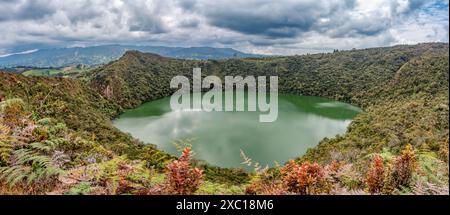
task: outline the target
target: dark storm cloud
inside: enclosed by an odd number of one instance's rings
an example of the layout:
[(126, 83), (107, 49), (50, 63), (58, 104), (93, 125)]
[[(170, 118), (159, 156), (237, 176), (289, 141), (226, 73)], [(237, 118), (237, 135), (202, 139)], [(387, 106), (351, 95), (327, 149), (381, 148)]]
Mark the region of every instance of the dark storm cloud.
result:
[(321, 26), (320, 19), (325, 18), (332, 19), (336, 17), (344, 15), (355, 6), (355, 0), (329, 1), (324, 1), (320, 0), (314, 1), (253, 1), (215, 1), (211, 3), (207, 1), (202, 1), (198, 2), (194, 5), (184, 3), (182, 5), (186, 10), (201, 14), (205, 16), (209, 24), (219, 27), (225, 28), (245, 34), (260, 35), (274, 38), (295, 37), (304, 32), (316, 30)]
[(2, 0), (0, 3), (1, 7), (0, 8), (0, 21), (14, 20), (18, 20), (41, 19), (45, 17), (54, 13), (56, 9), (45, 3), (45, 1), (37, 0), (13, 1), (15, 0)]
[(158, 34), (159, 33), (163, 33), (167, 32), (167, 30), (162, 22), (159, 17), (163, 12), (160, 2), (154, 1), (156, 2), (149, 7), (142, 7), (142, 2), (136, 1), (129, 1), (125, 7), (126, 7), (131, 17), (129, 21), (129, 31), (142, 31), (154, 33)]
[(301, 32), (309, 31), (313, 24), (313, 20), (309, 19), (292, 20), (290, 17), (283, 17), (283, 16), (271, 18), (263, 18), (257, 15), (256, 15), (226, 13), (214, 16), (209, 20), (211, 24), (216, 26), (226, 28), (246, 34), (263, 35), (271, 37), (294, 37)]
[(186, 10), (193, 10), (197, 5), (197, 0), (176, 0), (175, 2), (179, 5)]
[(390, 7), (392, 16), (387, 16), (376, 10), (360, 16), (356, 16), (355, 11), (357, 4), (356, 0), (342, 0), (338, 1), (330, 0), (300, 1), (281, 0), (275, 1), (260, 0), (260, 1), (251, 0), (247, 1), (219, 0), (211, 2), (209, 1), (194, 1), (184, 1), (180, 4), (184, 9), (193, 13), (202, 14), (206, 19), (208, 23), (214, 26), (227, 29), (245, 34), (265, 36), (269, 38), (292, 38), (297, 37), (303, 33), (313, 31), (335, 37), (354, 37), (373, 36), (382, 33), (392, 27), (392, 20), (403, 15), (412, 13), (421, 8), (430, 1), (425, 0), (414, 0), (406, 1), (407, 5), (404, 9), (401, 1), (386, 1), (386, 5)]

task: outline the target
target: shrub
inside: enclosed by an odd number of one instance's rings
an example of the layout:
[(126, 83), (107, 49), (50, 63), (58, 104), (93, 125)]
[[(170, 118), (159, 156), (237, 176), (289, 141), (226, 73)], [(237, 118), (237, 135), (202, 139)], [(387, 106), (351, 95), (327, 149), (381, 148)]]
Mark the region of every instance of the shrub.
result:
[(411, 187), (411, 183), (413, 178), (413, 175), (417, 168), (418, 164), (416, 156), (414, 151), (411, 145), (407, 145), (404, 150), (400, 153), (386, 169), (388, 173), (383, 189), (383, 194), (392, 194), (396, 191), (398, 191), (402, 189)]
[(56, 185), (58, 176), (64, 174), (64, 170), (55, 165), (51, 157), (41, 153), (37, 149), (18, 149), (12, 153), (13, 160), (11, 165), (3, 167), (0, 167), (0, 180), (4, 182), (11, 187), (16, 186), (20, 187), (24, 193), (39, 193), (54, 187)]
[(329, 183), (327, 181), (325, 177), (325, 173), (323, 167), (316, 163), (303, 162), (300, 166), (292, 160), (282, 169), (283, 179), (283, 183), (288, 192), (304, 195), (318, 194), (325, 193), (329, 193), (330, 191)]
[(333, 182), (338, 182), (340, 181), (339, 174), (342, 169), (342, 167), (345, 165), (343, 164), (345, 163), (334, 160), (332, 162), (324, 167), (325, 171), (325, 174), (333, 180)]
[(379, 155), (376, 155), (371, 162), (369, 169), (367, 173), (366, 180), (369, 191), (371, 194), (378, 193), (382, 191), (384, 185), (385, 175), (385, 170), (383, 162), (383, 158)]
[(446, 139), (440, 147), (439, 152), (440, 157), (446, 162), (449, 162), (449, 138), (447, 137)]
[(90, 183), (88, 182), (82, 182), (73, 187), (66, 193), (64, 194), (71, 195), (89, 195), (93, 190)]
[(252, 183), (245, 188), (245, 194), (250, 195), (284, 195), (288, 193), (286, 191), (280, 182), (279, 184), (278, 181), (269, 181), (257, 180)]
[(8, 126), (13, 127), (17, 125), (21, 125), (22, 123), (22, 119), (26, 116), (25, 109), (25, 103), (20, 99), (10, 99), (1, 103), (0, 108), (0, 112), (2, 113), (4, 122), (8, 125)]
[(179, 159), (174, 161), (167, 165), (167, 192), (171, 194), (183, 195), (187, 195), (192, 194), (198, 189), (202, 182), (203, 171), (197, 168), (190, 168), (191, 152), (191, 148), (188, 147), (183, 150), (182, 154)]
[(10, 143), (15, 140), (16, 139), (11, 136), (11, 129), (7, 126), (0, 123), (0, 166), (7, 164), (9, 160), (9, 158), (14, 150), (13, 145)]
[(256, 174), (251, 177), (251, 183), (247, 186), (245, 188), (245, 194), (250, 195), (283, 195), (288, 193), (283, 185), (283, 181), (279, 180), (279, 176), (278, 178), (274, 173), (267, 170), (267, 171), (260, 172), (256, 172)]
[(195, 194), (204, 195), (240, 195), (244, 194), (245, 190), (245, 186), (232, 185), (228, 184), (216, 183), (208, 181), (204, 181), (204, 182), (199, 188), (196, 192)]
[(449, 188), (448, 184), (446, 185), (438, 184), (434, 184), (427, 182), (423, 181), (419, 181), (421, 182), (415, 184), (412, 188), (413, 194), (416, 195), (449, 195)]
[(409, 187), (412, 179), (412, 176), (417, 166), (417, 163), (415, 153), (411, 145), (408, 144), (398, 157), (396, 158), (394, 162), (392, 176), (395, 182), (396, 187), (398, 188), (402, 186), (405, 187)]
[(92, 175), (96, 180), (96, 184), (106, 188), (106, 194), (112, 195), (121, 194), (128, 194), (133, 193), (136, 191), (147, 189), (151, 183), (150, 178), (150, 174), (149, 170), (145, 168), (145, 164), (142, 162), (129, 160), (125, 155), (120, 157), (116, 157), (108, 161), (97, 164), (97, 163), (91, 165), (87, 170), (88, 175)]

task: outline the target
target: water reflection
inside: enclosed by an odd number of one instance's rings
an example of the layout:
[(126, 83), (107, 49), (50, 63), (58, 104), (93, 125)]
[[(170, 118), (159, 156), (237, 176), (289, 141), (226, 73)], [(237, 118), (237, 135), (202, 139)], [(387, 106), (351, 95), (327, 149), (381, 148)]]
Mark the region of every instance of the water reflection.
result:
[(156, 144), (161, 149), (174, 154), (178, 154), (175, 147), (172, 143), (175, 139), (189, 138), (194, 139), (193, 145), (197, 158), (205, 160), (212, 164), (224, 167), (241, 167), (240, 148), (255, 161), (273, 166), (274, 161), (282, 163), (291, 158), (297, 157), (305, 153), (308, 148), (313, 147), (322, 139), (344, 133), (351, 120), (361, 110), (350, 105), (322, 98), (287, 95), (279, 95), (279, 115), (277, 121), (270, 123), (262, 123), (258, 122), (259, 112), (213, 112), (191, 111), (170, 111), (170, 98), (166, 98), (145, 104), (133, 110), (128, 111), (122, 115), (114, 122), (115, 126), (124, 131), (145, 142)]

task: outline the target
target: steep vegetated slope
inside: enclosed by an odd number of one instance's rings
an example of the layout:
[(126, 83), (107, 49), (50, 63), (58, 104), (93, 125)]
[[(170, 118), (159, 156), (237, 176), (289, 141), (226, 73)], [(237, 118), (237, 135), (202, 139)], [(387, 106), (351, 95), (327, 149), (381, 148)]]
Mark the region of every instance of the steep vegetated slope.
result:
[(219, 61), (200, 61), (180, 60), (162, 57), (152, 54), (145, 54), (134, 51), (127, 52), (122, 58), (94, 71), (91, 75), (93, 80), (91, 86), (99, 90), (105, 96), (114, 100), (119, 100), (125, 106), (142, 103), (151, 97), (166, 96), (170, 94), (169, 85), (171, 78), (175, 75), (182, 75), (191, 76), (193, 67), (201, 67), (203, 76), (211, 74), (221, 77), (228, 75), (239, 75), (243, 76), (252, 75), (277, 75), (280, 79), (279, 87), (281, 92), (308, 95), (316, 95), (353, 103), (362, 107), (368, 106), (376, 100), (370, 93), (377, 87), (383, 86), (393, 79), (397, 71), (406, 63), (413, 58), (421, 56), (426, 52), (445, 51), (448, 46), (444, 44), (423, 44), (416, 46), (398, 46), (387, 48), (376, 48), (364, 50), (345, 51), (331, 54), (322, 54), (282, 57), (247, 59), (235, 59)]
[(338, 158), (348, 160), (357, 160), (360, 156), (381, 151), (384, 147), (393, 152), (398, 152), (408, 143), (420, 150), (436, 152), (443, 161), (448, 161), (449, 109), (448, 108), (449, 72), (448, 49), (439, 49), (437, 50), (429, 50), (418, 56), (413, 58), (399, 68), (388, 82), (365, 92), (366, 96), (361, 98), (369, 101), (371, 105), (366, 108), (366, 112), (358, 116), (350, 126), (347, 133), (343, 136), (330, 140), (325, 140), (317, 147), (309, 151), (305, 157), (314, 160), (328, 161)]
[[(118, 114), (119, 108), (115, 103), (109, 102), (82, 82), (76, 79), (66, 78), (47, 78), (33, 77), (33, 78), (5, 73), (0, 73), (1, 80), (0, 89), (7, 98), (21, 98), (26, 104), (26, 108), (36, 117), (51, 117), (64, 122), (70, 127), (80, 132), (92, 133), (96, 133), (96, 138), (105, 143), (115, 143), (127, 137), (116, 130), (108, 119)], [(108, 129), (108, 132), (103, 132)]]
[[(354, 104), (363, 108), (365, 112), (356, 117), (344, 135), (324, 140), (316, 147), (309, 150), (305, 155), (281, 168), (275, 168), (265, 172), (253, 173), (250, 183), (244, 173), (202, 166), (205, 172), (197, 170), (186, 170), (189, 174), (182, 176), (184, 180), (205, 174), (203, 185), (192, 188), (187, 185), (175, 185), (191, 192), (204, 193), (238, 193), (245, 192), (249, 194), (272, 194), (295, 193), (303, 194), (364, 192), (377, 193), (448, 193), (448, 68), (448, 44), (433, 43), (410, 46), (401, 46), (337, 52), (332, 54), (321, 54), (286, 57), (197, 61), (174, 59), (132, 51), (125, 53), (121, 58), (91, 72), (78, 79), (24, 77), (0, 73), (0, 94), (6, 95), (6, 99), (21, 98), (29, 115), (25, 116), (26, 120), (35, 120), (37, 125), (40, 119), (49, 117), (66, 124), (69, 130), (80, 137), (97, 143), (113, 154), (111, 159), (94, 165), (100, 169), (112, 166), (118, 170), (114, 172), (121, 179), (128, 170), (151, 180), (139, 182), (122, 179), (129, 189), (105, 193), (178, 193), (182, 191), (170, 189), (174, 181), (179, 181), (170, 174), (187, 167), (189, 151), (179, 161), (168, 166), (169, 170), (164, 176), (159, 173), (142, 173), (157, 166), (163, 167), (173, 158), (158, 151), (151, 145), (146, 146), (114, 128), (109, 120), (125, 109), (135, 107), (144, 102), (169, 95), (174, 91), (169, 88), (170, 79), (176, 75), (191, 76), (193, 67), (201, 67), (203, 76), (214, 75), (221, 77), (228, 75), (278, 75), (280, 92), (326, 97)], [(75, 186), (105, 187), (105, 181), (79, 180)], [(139, 159), (147, 162), (143, 167), (127, 159)], [(157, 187), (152, 180), (165, 177)], [(80, 162), (73, 166), (89, 168)], [(127, 154), (128, 158), (114, 157)], [(304, 184), (302, 176), (309, 178)]]

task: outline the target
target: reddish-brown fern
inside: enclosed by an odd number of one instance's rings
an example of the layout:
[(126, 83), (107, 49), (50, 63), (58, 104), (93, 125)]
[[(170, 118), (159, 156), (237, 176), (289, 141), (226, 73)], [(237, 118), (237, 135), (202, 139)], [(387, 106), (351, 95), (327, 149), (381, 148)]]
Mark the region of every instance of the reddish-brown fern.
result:
[(415, 170), (417, 165), (415, 153), (411, 145), (408, 144), (398, 157), (395, 159), (394, 164), (392, 175), (394, 180), (395, 180), (395, 184), (398, 188), (402, 186), (407, 187), (409, 187), (412, 179), (412, 176)]
[(282, 169), (283, 177), (283, 183), (286, 188), (288, 192), (304, 195), (317, 194), (325, 193), (329, 192), (328, 184), (325, 178), (325, 173), (323, 167), (317, 163), (313, 163), (305, 162), (299, 165), (292, 160)]
[(369, 169), (367, 173), (366, 180), (369, 192), (372, 194), (381, 192), (383, 188), (384, 184), (385, 176), (385, 168), (383, 163), (383, 159), (380, 155), (376, 155), (371, 162)]
[(191, 150), (189, 147), (184, 149), (180, 158), (167, 165), (167, 192), (171, 194), (186, 195), (192, 194), (198, 189), (202, 182), (203, 171), (197, 168), (190, 168)]

